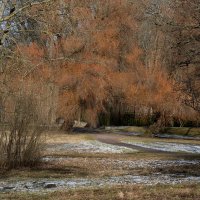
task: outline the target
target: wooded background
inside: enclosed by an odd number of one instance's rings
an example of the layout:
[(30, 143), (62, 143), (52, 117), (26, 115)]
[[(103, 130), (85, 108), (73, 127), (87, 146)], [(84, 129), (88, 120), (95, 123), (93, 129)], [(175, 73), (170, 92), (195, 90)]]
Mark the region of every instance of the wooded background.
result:
[(2, 123), (7, 122), (16, 110), (16, 104), (20, 98), (26, 102), (27, 97), (33, 98), (37, 103), (38, 114), (45, 125), (53, 125), (58, 118), (65, 118), (65, 127), (70, 127), (75, 120), (86, 121), (92, 128), (101, 125), (151, 125), (155, 123), (159, 126), (198, 126), (200, 106), (200, 0), (195, 0), (0, 0), (0, 119)]

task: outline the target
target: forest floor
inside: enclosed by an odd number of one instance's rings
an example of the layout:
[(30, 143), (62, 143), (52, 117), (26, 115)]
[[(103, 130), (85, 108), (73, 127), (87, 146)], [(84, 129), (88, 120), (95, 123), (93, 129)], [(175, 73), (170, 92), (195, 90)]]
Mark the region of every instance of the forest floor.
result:
[(70, 134), (63, 132), (48, 132), (46, 137), (47, 143), (44, 151), (44, 155), (38, 166), (31, 168), (25, 168), (17, 170), (7, 171), (0, 172), (0, 199), (71, 199), (75, 200), (80, 199), (174, 199), (200, 199), (200, 140), (183, 139), (155, 138), (140, 136), (136, 136), (130, 132), (117, 132), (100, 130), (94, 133), (91, 131), (77, 132)]

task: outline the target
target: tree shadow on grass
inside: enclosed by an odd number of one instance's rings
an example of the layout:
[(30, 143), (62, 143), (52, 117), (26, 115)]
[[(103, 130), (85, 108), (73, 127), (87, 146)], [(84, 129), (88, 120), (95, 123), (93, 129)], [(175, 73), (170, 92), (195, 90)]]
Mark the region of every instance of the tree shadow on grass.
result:
[(81, 177), (85, 177), (89, 175), (88, 171), (85, 169), (80, 167), (74, 166), (67, 166), (56, 164), (50, 164), (43, 163), (33, 168), (19, 168), (15, 170), (9, 170), (11, 171), (5, 170), (1, 170), (0, 175), (0, 180), (2, 179), (4, 180), (10, 178), (16, 177), (17, 178), (61, 178)]

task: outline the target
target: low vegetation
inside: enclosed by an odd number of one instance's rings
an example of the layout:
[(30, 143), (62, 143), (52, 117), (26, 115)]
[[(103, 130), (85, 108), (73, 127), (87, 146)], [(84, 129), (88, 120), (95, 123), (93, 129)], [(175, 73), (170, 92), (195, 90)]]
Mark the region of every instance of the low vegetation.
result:
[[(23, 181), (52, 180), (59, 180), (84, 178), (93, 180), (93, 179), (114, 177), (130, 175), (147, 176), (160, 173), (164, 175), (173, 174), (191, 176), (197, 177), (200, 174), (198, 161), (199, 159), (199, 154), (186, 154), (180, 153), (170, 154), (166, 152), (160, 153), (150, 152), (138, 152), (115, 154), (117, 153), (97, 153), (93, 152), (81, 153), (75, 151), (63, 150), (53, 152), (47, 148), (43, 153), (43, 160), (35, 166), (27, 167), (27, 166), (20, 169), (13, 169), (9, 171), (1, 171), (0, 177), (0, 181), (7, 181), (11, 183)], [(96, 187), (82, 189), (78, 188), (73, 190), (69, 189), (50, 192), (45, 192), (45, 188), (40, 194), (36, 191), (32, 193), (14, 192), (9, 192), (0, 193), (0, 199), (34, 199), (38, 198), (47, 199), (69, 199), (74, 200), (83, 198), (88, 199), (140, 199), (157, 199), (161, 198), (166, 200), (174, 198), (178, 200), (181, 198), (196, 200), (200, 191), (198, 184), (193, 184), (189, 183), (184, 185), (158, 185), (154, 186), (130, 185), (125, 185), (96, 188)], [(72, 144), (80, 144), (83, 142), (93, 142), (98, 135), (94, 134), (66, 134), (63, 132), (47, 132), (46, 135), (47, 146), (51, 146), (55, 148), (67, 143)], [(159, 141), (159, 139), (118, 135), (119, 134), (111, 133), (109, 137), (113, 137), (123, 142), (130, 140), (152, 142)], [(177, 164), (184, 160), (189, 161), (188, 163), (195, 161), (195, 164)], [(187, 144), (193, 142), (187, 140), (175, 140), (180, 143), (184, 142)], [(108, 137), (109, 133), (100, 135)], [(163, 142), (168, 142), (170, 139), (164, 139)], [(153, 167), (149, 167), (149, 163), (153, 163)], [(200, 144), (200, 141), (193, 141), (197, 144)], [(171, 160), (176, 166), (170, 164)], [(164, 195), (170, 191), (168, 196)], [(167, 165), (165, 161), (170, 162)], [(139, 165), (144, 162), (144, 165)], [(163, 162), (165, 164), (158, 164)]]
[(27, 97), (21, 97), (17, 99), (14, 105), (14, 112), (9, 114), (9, 119), (7, 115), (7, 123), (1, 126), (0, 135), (0, 167), (8, 169), (16, 168), (26, 166), (33, 166), (40, 161), (41, 157), (42, 148), (43, 142), (44, 137), (42, 137), (43, 128), (40, 123), (40, 119), (37, 112), (35, 102), (34, 104), (34, 99), (29, 96)]
[(172, 134), (173, 136), (173, 134), (185, 136), (200, 137), (200, 128), (190, 127), (169, 127), (164, 129), (164, 133)]
[(19, 200), (36, 200), (40, 199), (49, 200), (67, 200), (65, 199), (72, 200), (97, 200), (101, 199), (108, 200), (153, 200), (151, 199), (157, 200), (161, 200), (159, 199), (166, 200), (200, 200), (200, 185), (177, 185), (172, 187), (171, 185), (165, 186), (159, 185), (157, 186), (146, 186), (148, 187), (140, 186), (119, 186), (103, 188), (84, 189), (65, 191), (54, 192), (47, 194), (32, 194), (32, 195), (24, 193), (18, 193), (0, 194), (2, 200), (12, 199)]

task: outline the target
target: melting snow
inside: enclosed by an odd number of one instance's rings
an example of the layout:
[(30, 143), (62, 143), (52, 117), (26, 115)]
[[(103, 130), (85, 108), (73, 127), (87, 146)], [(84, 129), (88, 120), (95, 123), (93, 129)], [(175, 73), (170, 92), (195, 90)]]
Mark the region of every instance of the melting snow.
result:
[[(183, 160), (185, 159), (179, 160), (143, 160), (145, 159), (137, 160), (130, 160), (114, 159), (100, 158), (96, 158), (96, 162), (105, 166), (109, 166), (112, 165), (114, 169), (115, 168), (126, 168), (130, 169), (141, 168), (155, 168), (159, 167), (184, 166), (189, 165), (187, 166), (196, 165), (200, 165), (200, 160)], [(42, 160), (46, 162), (50, 162), (48, 161), (55, 162), (65, 161), (72, 162), (78, 159), (77, 158), (67, 157), (59, 157), (47, 156), (49, 157), (44, 157)], [(81, 159), (79, 158), (78, 158), (79, 160)]]
[(131, 144), (133, 145), (142, 147), (152, 149), (163, 151), (170, 152), (179, 152), (196, 153), (200, 153), (200, 145), (186, 144), (173, 143), (161, 142), (153, 142), (149, 143), (139, 142), (128, 142), (126, 143)]
[(46, 180), (48, 179), (40, 180), (36, 180), (22, 181), (11, 183), (4, 182), (0, 182), (0, 192), (23, 191), (35, 192), (42, 191), (52, 191), (66, 189), (85, 187), (95, 187), (106, 186), (124, 184), (141, 184), (148, 185), (165, 184), (169, 184), (192, 183), (200, 183), (200, 177), (188, 176), (180, 176), (173, 174), (168, 174), (164, 175), (160, 174), (154, 174), (149, 176), (129, 175), (122, 176), (94, 179), (75, 179), (53, 180)]
[(74, 151), (80, 153), (120, 153), (137, 152), (137, 150), (131, 149), (131, 148), (115, 146), (116, 145), (107, 144), (96, 141), (86, 141), (88, 142), (83, 142), (71, 144), (70, 143), (62, 144), (58, 144), (52, 145), (48, 147), (48, 150), (53, 151)]

